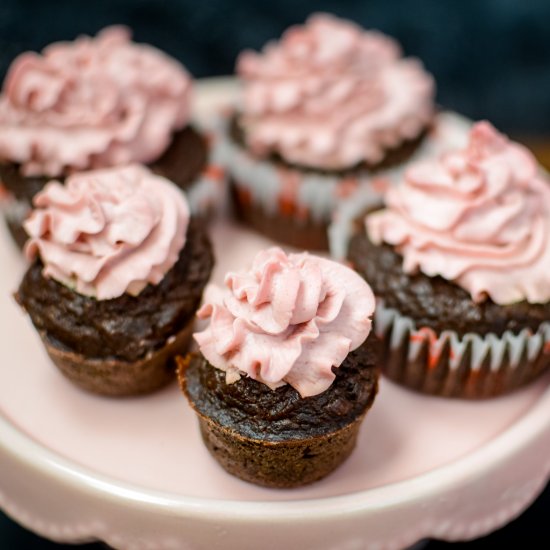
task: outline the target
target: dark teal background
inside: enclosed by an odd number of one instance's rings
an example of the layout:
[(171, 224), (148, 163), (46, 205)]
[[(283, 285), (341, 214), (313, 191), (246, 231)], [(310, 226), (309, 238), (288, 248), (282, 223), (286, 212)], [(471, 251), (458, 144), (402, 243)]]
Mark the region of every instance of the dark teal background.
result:
[[(103, 26), (114, 23), (125, 23), (134, 28), (136, 40), (151, 43), (181, 60), (196, 77), (230, 74), (239, 51), (246, 47), (259, 48), (268, 40), (277, 37), (289, 24), (302, 22), (311, 11), (330, 11), (338, 15), (351, 18), (368, 28), (377, 28), (397, 38), (402, 44), (406, 53), (420, 57), (438, 81), (438, 100), (443, 106), (454, 109), (475, 119), (488, 118), (502, 130), (516, 134), (550, 136), (550, 0), (351, 0), (314, 2), (293, 0), (242, 0), (231, 2), (219, 0), (55, 0), (0, 0), (0, 76), (4, 73), (14, 56), (25, 50), (38, 50), (52, 41), (72, 38), (81, 33), (93, 34)], [(507, 543), (535, 550), (550, 548), (550, 494), (548, 490), (531, 510), (506, 528), (487, 538), (464, 546), (468, 548), (502, 548)], [(0, 550), (58, 548), (58, 545), (41, 540), (15, 525), (0, 513)], [(427, 550), (448, 547), (444, 544), (430, 543)]]
[(29, 49), (37, 50), (53, 40), (71, 39), (80, 33), (94, 33), (103, 26), (116, 22), (133, 26), (137, 40), (150, 42), (178, 58), (198, 77), (231, 73), (237, 53), (245, 47), (258, 48), (269, 39), (277, 37), (289, 24), (302, 22), (310, 12), (323, 10), (354, 19), (365, 27), (379, 29), (397, 38), (408, 54), (419, 56), (437, 79), (439, 103), (476, 119), (484, 117), (493, 121), (500, 129), (518, 134), (544, 134), (550, 131), (550, 0), (344, 0), (336, 1), (278, 0), (274, 1), (248, 0), (225, 1), (221, 0), (0, 0), (0, 75), (16, 53)]

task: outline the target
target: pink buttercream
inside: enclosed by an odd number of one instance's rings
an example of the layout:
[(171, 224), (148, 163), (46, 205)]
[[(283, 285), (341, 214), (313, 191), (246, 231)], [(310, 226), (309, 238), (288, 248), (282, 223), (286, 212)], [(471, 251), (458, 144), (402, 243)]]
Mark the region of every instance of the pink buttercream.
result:
[(41, 55), (30, 53), (21, 54), (11, 65), (0, 100), (0, 160), (19, 163), (25, 175), (44, 175), (55, 177), (78, 170), (127, 164), (133, 162), (147, 163), (157, 159), (170, 143), (172, 133), (186, 125), (189, 117), (190, 77), (180, 64), (153, 47), (131, 42), (129, 31), (122, 27), (108, 27), (95, 38), (82, 37), (73, 42), (55, 43), (46, 48)]
[(404, 258), (403, 268), (407, 273), (419, 269), (428, 276), (439, 275), (465, 288), (478, 303), (488, 296), (497, 304), (507, 304), (525, 300), (532, 303), (547, 303), (550, 299), (550, 183), (540, 173), (535, 158), (527, 149), (501, 135), (488, 122), (479, 122), (472, 128), (467, 147), (463, 150), (447, 153), (438, 160), (416, 164), (410, 167), (401, 186), (390, 190), (387, 196), (387, 209), (368, 216), (366, 221), (368, 234), (375, 243), (385, 242), (395, 245)]
[(216, 303), (207, 303), (197, 312), (200, 319), (210, 318), (208, 329), (194, 335), (202, 353), (212, 365), (226, 372), (226, 380), (231, 383), (246, 375), (273, 388), (289, 383), (304, 397), (318, 394), (326, 390), (335, 378), (332, 367), (339, 367), (350, 351), (360, 346), (369, 335), (375, 304), (373, 294), (367, 283), (350, 269), (338, 263), (304, 253), (287, 255), (280, 248), (271, 248), (257, 254), (249, 271), (229, 273), (225, 279), (227, 289)]
[(138, 295), (147, 284), (158, 284), (175, 263), (186, 242), (186, 233), (189, 221), (189, 208), (184, 195), (170, 182), (139, 165), (131, 165), (123, 168), (114, 168), (81, 173), (70, 176), (63, 185), (55, 181), (49, 182), (34, 199), (35, 209), (23, 226), (30, 237), (25, 250), (27, 257), (32, 260), (38, 253), (44, 265), (43, 274), (73, 288), (76, 292), (102, 300), (115, 298), (125, 293)]
[(316, 168), (341, 169), (354, 166), (362, 162), (377, 163), (383, 158), (387, 150), (419, 135), (432, 118), (434, 89), (433, 80), (416, 59), (403, 59), (397, 42), (379, 33), (365, 31), (354, 24), (326, 14), (317, 14), (309, 18), (304, 26), (289, 28), (278, 43), (269, 43), (261, 53), (245, 52), (239, 57), (237, 69), (244, 82), (243, 124), (248, 145), (253, 152), (261, 156), (276, 152), (289, 162)]

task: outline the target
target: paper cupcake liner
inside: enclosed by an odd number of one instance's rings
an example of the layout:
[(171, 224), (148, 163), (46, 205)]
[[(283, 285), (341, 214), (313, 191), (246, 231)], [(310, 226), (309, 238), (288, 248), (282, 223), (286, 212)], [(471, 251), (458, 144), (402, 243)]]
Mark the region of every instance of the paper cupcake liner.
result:
[(21, 224), (27, 216), (31, 209), (29, 202), (25, 200), (18, 200), (0, 181), (0, 211), (8, 222), (17, 223)]
[[(257, 158), (227, 136), (222, 145), (222, 155), (229, 174), (241, 191), (248, 195), (252, 203), (263, 208), (267, 213), (274, 214), (288, 211), (290, 205), (299, 218), (309, 217), (317, 222), (330, 222), (334, 211), (343, 210), (342, 217), (346, 219), (345, 213), (349, 210), (353, 214), (357, 207), (356, 200), (368, 195), (368, 203), (381, 202), (387, 188), (400, 180), (403, 170), (403, 165), (384, 170), (358, 172), (352, 176), (315, 173)], [(465, 143), (471, 123), (460, 116), (450, 113), (442, 113), (437, 116), (432, 129), (406, 164), (436, 155), (442, 151)]]
[(27, 238), (26, 232), (24, 230), (22, 224), (30, 212), (31, 206), (29, 202), (25, 200), (19, 200), (0, 183), (0, 211), (11, 234), (13, 239), (20, 248), (23, 248)]
[[(443, 112), (437, 115), (430, 131), (418, 146), (411, 158), (404, 164), (374, 171), (358, 171), (354, 174), (342, 175), (307, 171), (255, 157), (230, 137), (228, 130), (231, 116), (225, 116), (220, 126), (223, 137), (221, 141), (221, 156), (228, 172), (238, 208), (246, 213), (250, 210), (257, 210), (257, 216), (268, 218), (270, 226), (291, 223), (288, 233), (316, 227), (318, 232), (322, 232), (325, 244), (322, 248), (329, 249), (335, 258), (344, 258), (347, 244), (353, 230), (353, 222), (364, 210), (380, 207), (383, 203), (383, 197), (388, 188), (400, 181), (404, 167), (412, 162), (437, 155), (442, 151), (465, 143), (471, 123), (458, 115)], [(303, 245), (280, 236), (271, 235), (296, 246)], [(304, 238), (306, 248), (311, 248), (310, 239)], [(246, 222), (250, 223), (246, 215), (240, 215)]]
[(469, 131), (473, 122), (457, 114), (450, 112), (442, 112), (437, 115), (432, 129), (415, 153), (405, 165), (386, 171), (379, 172), (369, 180), (358, 185), (354, 191), (346, 196), (340, 198), (333, 206), (333, 213), (331, 222), (328, 229), (330, 253), (335, 259), (342, 260), (346, 258), (348, 245), (350, 239), (356, 230), (356, 223), (366, 212), (375, 208), (382, 203), (382, 194), (391, 186), (399, 183), (406, 167), (411, 163), (439, 156), (444, 151), (463, 147), (467, 142)]
[[(398, 176), (399, 168), (377, 171), (375, 175), (367, 170), (345, 175), (313, 172), (257, 158), (240, 145), (234, 142), (226, 130), (223, 142), (223, 159), (229, 175), (238, 217), (246, 223), (267, 236), (298, 248), (329, 250), (328, 228), (338, 204), (356, 195), (359, 188), (363, 189), (361, 196), (368, 194), (372, 205), (381, 206), (383, 194), (390, 184), (389, 180)], [(225, 122), (226, 127), (230, 119), (226, 117)]]
[(543, 322), (536, 332), (525, 329), (516, 334), (508, 330), (500, 336), (493, 334), (479, 335), (473, 332), (460, 335), (449, 329), (439, 333), (428, 327), (417, 327), (416, 321), (387, 306), (380, 300), (375, 313), (374, 330), (383, 343), (382, 371), (391, 379), (416, 391), (442, 396), (468, 398), (483, 398), (497, 396), (511, 391), (533, 380), (543, 372), (550, 369), (550, 322)]
[[(309, 220), (318, 224), (328, 224), (331, 220), (335, 205), (355, 193), (359, 187), (372, 184), (373, 180), (388, 178), (395, 170), (378, 171), (375, 175), (366, 171), (344, 176), (337, 174), (315, 173), (257, 158), (227, 136), (223, 142), (223, 160), (233, 184), (237, 187), (237, 192), (246, 197), (245, 201), (273, 216), (281, 214), (287, 216), (292, 215), (299, 221)], [(374, 185), (372, 189), (373, 195), (377, 197), (379, 202), (386, 188), (385, 185)]]
[(224, 164), (224, 155), (220, 133), (220, 122), (213, 119), (206, 125), (201, 125), (200, 129), (204, 134), (208, 143), (208, 164), (196, 180), (192, 182), (185, 191), (192, 215), (207, 218), (224, 213), (228, 206), (228, 181), (227, 174)]
[(199, 177), (189, 185), (185, 192), (192, 215), (200, 217), (210, 217), (211, 214), (217, 215), (223, 213), (227, 207), (227, 180), (225, 171), (219, 163), (210, 162)]
[[(348, 244), (351, 238), (357, 230), (357, 221), (368, 212), (381, 208), (383, 205), (383, 198), (377, 193), (373, 193), (373, 184), (369, 183), (358, 187), (353, 195), (340, 202), (333, 213), (332, 220), (328, 227), (328, 236), (329, 250), (332, 257), (337, 260), (344, 261), (347, 255)], [(382, 181), (378, 182), (386, 189), (393, 183), (387, 182)], [(399, 180), (399, 174), (395, 174), (394, 178)]]

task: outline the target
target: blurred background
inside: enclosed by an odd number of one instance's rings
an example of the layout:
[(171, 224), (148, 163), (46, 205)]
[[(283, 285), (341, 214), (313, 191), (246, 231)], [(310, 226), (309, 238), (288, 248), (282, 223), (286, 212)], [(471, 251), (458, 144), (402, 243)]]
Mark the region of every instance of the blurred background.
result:
[[(401, 43), (406, 54), (419, 57), (436, 79), (439, 104), (474, 119), (487, 118), (500, 129), (531, 146), (548, 167), (550, 156), (550, 0), (341, 0), (337, 1), (281, 0), (266, 2), (251, 0), (95, 0), (88, 2), (65, 0), (0, 0), (0, 79), (16, 55), (27, 50), (39, 50), (52, 41), (73, 39), (80, 34), (94, 34), (105, 25), (123, 23), (132, 27), (136, 41), (151, 43), (180, 60), (196, 78), (232, 74), (237, 54), (244, 48), (258, 49), (268, 40), (278, 37), (289, 25), (302, 22), (312, 11), (326, 11), (354, 20), (365, 27), (378, 29), (394, 37)], [(548, 490), (530, 510), (514, 523), (491, 536), (466, 545), (448, 545), (431, 541), (427, 548), (499, 548), (519, 540), (529, 549), (550, 549), (550, 533), (547, 528), (550, 494)], [(59, 547), (33, 536), (0, 514), (0, 549), (55, 548)], [(104, 548), (95, 544), (86, 548)]]
[(366, 28), (376, 28), (398, 39), (406, 54), (420, 57), (437, 80), (439, 104), (476, 119), (487, 118), (503, 131), (529, 136), (546, 135), (550, 121), (550, 2), (546, 0), (335, 0), (331, 1), (289, 0), (262, 2), (255, 0), (97, 0), (86, 2), (67, 0), (0, 0), (0, 72), (2, 76), (15, 55), (26, 50), (39, 50), (51, 41), (73, 38), (82, 33), (94, 34), (104, 26), (115, 23), (125, 23), (133, 28), (135, 40), (152, 43), (182, 61), (195, 77), (232, 74), (237, 54), (244, 48), (260, 48), (267, 40), (278, 37), (289, 25), (301, 22), (313, 11), (326, 11), (355, 20)]

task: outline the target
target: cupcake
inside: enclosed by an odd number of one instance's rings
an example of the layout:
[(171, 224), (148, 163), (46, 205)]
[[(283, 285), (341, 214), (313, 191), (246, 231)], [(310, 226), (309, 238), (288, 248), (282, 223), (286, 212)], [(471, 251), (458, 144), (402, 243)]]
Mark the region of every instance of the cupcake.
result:
[(287, 255), (278, 247), (257, 253), (250, 270), (226, 274), (225, 291), (221, 290), (198, 311), (198, 318), (211, 320), (206, 329), (194, 335), (201, 353), (179, 360), (178, 373), (181, 387), (198, 416), (201, 433), (206, 446), (215, 459), (230, 473), (246, 481), (269, 487), (294, 487), (314, 482), (329, 474), (349, 456), (355, 445), (360, 424), (375, 398), (377, 387), (378, 340), (370, 334), (375, 301), (371, 289), (356, 273), (341, 264), (305, 253)]
[(533, 380), (550, 367), (550, 185), (530, 151), (499, 134), (487, 121), (473, 125), (466, 148), (451, 151), (434, 160), (411, 165), (401, 185), (388, 191), (386, 208), (366, 216), (366, 228), (352, 237), (348, 256), (355, 268), (369, 281), (377, 298), (375, 331), (383, 341), (382, 368), (388, 377), (410, 388), (435, 395), (468, 398), (485, 398), (507, 393)]
[(51, 44), (41, 54), (25, 53), (16, 58), (9, 69), (0, 98), (0, 179), (3, 187), (0, 193), (2, 211), (17, 242), (22, 245), (27, 237), (21, 225), (30, 210), (32, 199), (51, 178), (61, 181), (74, 172), (137, 163), (149, 164), (153, 171), (171, 180), (188, 194), (192, 212), (206, 212), (215, 197), (219, 197), (223, 174), (218, 167), (209, 163), (209, 141), (190, 124), (191, 79), (182, 65), (151, 46), (131, 42), (129, 31), (122, 27), (108, 27), (94, 38), (82, 37), (75, 41)]
[(266, 45), (261, 53), (243, 52), (238, 59), (237, 71), (243, 82), (243, 95), (240, 107), (229, 121), (225, 155), (238, 217), (271, 238), (302, 248), (327, 249), (326, 231), (335, 203), (362, 183), (402, 165), (417, 149), (426, 135), (434, 116), (434, 87), (432, 78), (416, 59), (402, 57), (398, 44), (390, 38), (374, 31), (366, 31), (352, 23), (326, 14), (318, 14), (310, 17), (303, 26), (293, 27), (286, 31), (279, 42)]
[(31, 262), (16, 294), (16, 299), (29, 315), (50, 357), (65, 376), (80, 387), (95, 393), (116, 396), (140, 394), (152, 391), (174, 379), (173, 355), (186, 351), (192, 331), (194, 317), (213, 266), (211, 246), (198, 221), (190, 221), (189, 208), (184, 195), (170, 182), (137, 164), (122, 168), (113, 168), (74, 174), (68, 177), (64, 185), (56, 181), (49, 182), (34, 198), (35, 209), (23, 224), (30, 237), (25, 247), (25, 254)]

